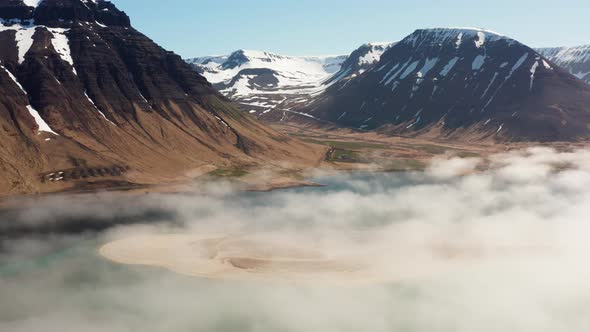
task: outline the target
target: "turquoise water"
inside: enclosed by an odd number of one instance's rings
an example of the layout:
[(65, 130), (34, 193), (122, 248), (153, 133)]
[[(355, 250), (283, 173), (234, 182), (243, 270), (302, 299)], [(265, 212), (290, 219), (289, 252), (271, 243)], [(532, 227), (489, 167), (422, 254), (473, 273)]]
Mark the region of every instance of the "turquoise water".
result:
[[(378, 189), (396, 187), (401, 188), (425, 182), (419, 177), (413, 176), (413, 173), (400, 173), (392, 174), (359, 172), (338, 176), (333, 175), (316, 177), (310, 180), (325, 186), (319, 187), (301, 187), (269, 192), (240, 192), (224, 196), (223, 200), (233, 204), (251, 207), (270, 206), (277, 204), (277, 200), (283, 199), (282, 194), (306, 195), (311, 194), (326, 194), (347, 191), (359, 194), (373, 192)], [(64, 244), (54, 243), (54, 236), (47, 239), (36, 237), (38, 241), (49, 242), (49, 246), (54, 248), (46, 248), (47, 252), (20, 259), (14, 262), (7, 261), (6, 257), (0, 256), (0, 276), (7, 277), (16, 276), (40, 269), (46, 268), (51, 265), (75, 256), (86, 255), (94, 252), (96, 247), (101, 244), (100, 233), (92, 235), (83, 235), (84, 239), (69, 239)], [(362, 182), (364, 186), (354, 185)]]

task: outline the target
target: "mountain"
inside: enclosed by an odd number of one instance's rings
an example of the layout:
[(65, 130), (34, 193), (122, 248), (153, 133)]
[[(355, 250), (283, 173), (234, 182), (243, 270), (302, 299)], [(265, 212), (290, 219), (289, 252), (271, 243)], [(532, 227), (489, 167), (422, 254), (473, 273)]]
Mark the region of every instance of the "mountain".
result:
[(264, 127), (220, 94), (188, 64), (175, 54), (162, 48), (132, 27), (128, 16), (106, 0), (0, 0), (0, 147), (0, 193), (49, 192), (100, 184), (150, 184), (190, 178), (197, 168), (210, 165), (221, 166), (288, 163), (294, 166), (306, 164), (319, 157), (305, 144)]
[(381, 56), (393, 43), (366, 43), (347, 56), (319, 57), (295, 57), (278, 55), (268, 52), (239, 50), (228, 56), (212, 56), (196, 58), (186, 60), (219, 89), (224, 95), (240, 104), (249, 113), (265, 119), (279, 119), (287, 116), (285, 113), (313, 102), (314, 98), (330, 86), (342, 80), (353, 78), (371, 68), (378, 62)]
[(311, 94), (321, 88), (323, 82), (339, 70), (346, 57), (342, 56), (312, 57), (302, 57), (284, 56), (262, 51), (239, 50), (227, 56), (204, 57), (185, 60), (194, 66), (216, 88), (227, 97), (240, 104), (245, 110), (254, 115), (261, 116), (273, 110), (282, 108), (285, 102), (291, 100), (307, 100)]
[(563, 68), (567, 69), (572, 74), (587, 83), (590, 83), (590, 45), (584, 45), (586, 46), (571, 47), (541, 48), (536, 50), (545, 57)]
[[(261, 51), (239, 50), (227, 56), (200, 57), (186, 60), (189, 63), (194, 64), (198, 71), (204, 75), (208, 80), (214, 84), (223, 84), (226, 89), (233, 87), (229, 83), (239, 75), (241, 71), (249, 69), (268, 69), (277, 73), (277, 79), (281, 79), (281, 83), (272, 88), (296, 86), (308, 84), (312, 84), (339, 70), (341, 63), (345, 60), (345, 56), (311, 57), (296, 57), (279, 55), (268, 52)], [(263, 85), (260, 89), (270, 89)], [(230, 92), (239, 94), (241, 91)]]
[(419, 135), (470, 140), (475, 139), (526, 140), (540, 141), (571, 140), (590, 137), (590, 87), (555, 65), (534, 50), (508, 37), (489, 31), (477, 29), (442, 28), (418, 30), (390, 48), (382, 55), (378, 64), (368, 71), (350, 80), (333, 84), (310, 104), (295, 110), (306, 117), (366, 130), (378, 130), (385, 133), (413, 136)]

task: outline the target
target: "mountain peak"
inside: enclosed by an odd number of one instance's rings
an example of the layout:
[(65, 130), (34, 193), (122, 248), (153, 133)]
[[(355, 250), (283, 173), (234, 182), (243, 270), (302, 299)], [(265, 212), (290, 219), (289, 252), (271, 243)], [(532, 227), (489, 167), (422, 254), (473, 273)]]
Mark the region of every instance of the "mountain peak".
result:
[(482, 33), (499, 36), (503, 36), (502, 35), (494, 31), (488, 29), (471, 27), (437, 27), (433, 28), (429, 28), (417, 29), (416, 32), (422, 31), (426, 32), (435, 33), (456, 33), (473, 34)]
[[(334, 83), (312, 102), (294, 110), (322, 120), (365, 130), (377, 129), (383, 132), (407, 135), (418, 135), (426, 133), (443, 137), (476, 135), (482, 138), (496, 137), (513, 140), (572, 140), (590, 135), (587, 125), (590, 117), (585, 110), (585, 102), (590, 96), (589, 88), (524, 44), (489, 30), (470, 28), (436, 28), (417, 30), (382, 54), (378, 63), (360, 74), (345, 66)], [(370, 48), (365, 46), (346, 62), (351, 65)], [(571, 70), (582, 79), (590, 68), (580, 66)]]
[(511, 43), (516, 42), (510, 38), (490, 30), (478, 28), (448, 27), (450, 28), (437, 28), (417, 29), (400, 43), (409, 44), (415, 47), (421, 44), (426, 46), (431, 45), (436, 45), (450, 43), (454, 43), (457, 48), (461, 47), (466, 41), (473, 42), (476, 48), (484, 46), (486, 42), (495, 42), (501, 40), (507, 41)]
[(28, 7), (36, 8), (42, 5), (53, 3), (58, 3), (61, 5), (65, 6), (78, 4), (82, 4), (86, 6), (89, 4), (92, 5), (96, 5), (103, 2), (109, 2), (111, 1), (99, 0), (61, 0), (57, 1), (45, 0), (7, 0), (10, 2), (19, 2), (23, 4)]
[(233, 56), (242, 58), (246, 61), (256, 60), (271, 61), (279, 59), (283, 59), (286, 57), (274, 53), (265, 51), (253, 50), (240, 49), (232, 53), (230, 56), (231, 58)]

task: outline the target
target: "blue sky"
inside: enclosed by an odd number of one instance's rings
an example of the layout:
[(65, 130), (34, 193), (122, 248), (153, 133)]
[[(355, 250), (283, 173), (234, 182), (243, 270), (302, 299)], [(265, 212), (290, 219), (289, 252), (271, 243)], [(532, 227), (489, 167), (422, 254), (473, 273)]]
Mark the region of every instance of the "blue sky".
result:
[(130, 15), (134, 26), (164, 47), (186, 57), (205, 55), (225, 54), (238, 49), (266, 50), (288, 55), (315, 55), (346, 54), (365, 42), (399, 40), (418, 28), (435, 27), (478, 27), (490, 29), (514, 38), (531, 46), (572, 46), (590, 43), (590, 0), (403, 0), (241, 0), (111, 0)]

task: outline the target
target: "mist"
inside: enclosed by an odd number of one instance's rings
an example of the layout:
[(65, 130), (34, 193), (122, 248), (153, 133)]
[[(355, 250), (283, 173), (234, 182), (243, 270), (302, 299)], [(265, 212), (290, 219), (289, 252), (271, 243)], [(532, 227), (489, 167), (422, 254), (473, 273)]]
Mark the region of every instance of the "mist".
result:
[[(26, 207), (3, 214), (0, 231), (11, 235), (0, 238), (0, 331), (414, 331), (578, 331), (590, 328), (590, 266), (586, 264), (590, 231), (590, 150), (562, 152), (547, 148), (532, 148), (500, 154), (484, 159), (462, 159), (449, 156), (438, 157), (425, 172), (389, 173), (352, 173), (317, 176), (314, 181), (328, 185), (323, 188), (303, 188), (263, 193), (242, 192), (229, 183), (209, 183), (194, 193), (134, 195), (105, 193), (81, 197), (55, 197), (29, 202)], [(346, 273), (335, 273), (333, 282), (290, 279), (268, 272), (260, 278), (197, 278), (172, 267), (119, 264), (102, 257), (97, 251), (105, 244), (137, 238), (172, 234), (226, 234), (315, 252), (324, 259), (351, 260), (363, 266), (362, 278), (348, 278)]]

